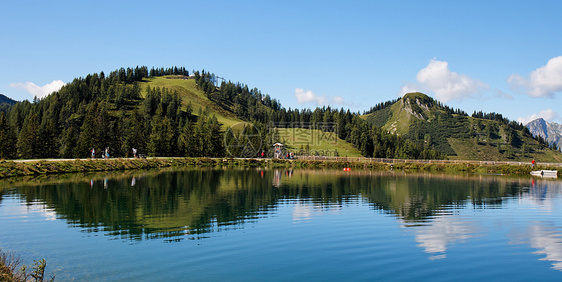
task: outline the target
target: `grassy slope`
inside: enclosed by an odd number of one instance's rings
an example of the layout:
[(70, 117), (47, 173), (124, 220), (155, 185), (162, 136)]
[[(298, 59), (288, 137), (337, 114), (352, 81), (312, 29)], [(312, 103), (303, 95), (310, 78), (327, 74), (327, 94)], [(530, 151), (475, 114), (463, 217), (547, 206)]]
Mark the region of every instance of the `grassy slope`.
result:
[(323, 132), (319, 130), (311, 129), (290, 129), (280, 128), (278, 132), (283, 144), (291, 151), (298, 151), (302, 148), (306, 148), (307, 143), (313, 151), (333, 152), (337, 150), (339, 156), (346, 157), (360, 157), (361, 153), (349, 143), (336, 137), (335, 133), (331, 132)]
[[(548, 149), (541, 149), (537, 141), (528, 137), (519, 136), (527, 147), (527, 151), (523, 156), (522, 148), (511, 148), (505, 144), (507, 137), (501, 126), (498, 123), (500, 130), (498, 139), (488, 140), (484, 137), (474, 138), (448, 138), (447, 142), (455, 152), (457, 156), (449, 156), (450, 159), (467, 160), (486, 160), (509, 161), (528, 161), (532, 159), (542, 162), (562, 162), (562, 154)], [(403, 135), (407, 133), (410, 128), (410, 125), (416, 117), (412, 116), (404, 107), (404, 98), (396, 103), (389, 107), (370, 114), (361, 116), (365, 120), (383, 128), (391, 132)], [(474, 127), (478, 120), (485, 125), (496, 121), (493, 121), (468, 117), (469, 121)], [(433, 107), (426, 114), (430, 123), (434, 116), (433, 111), (442, 111)], [(414, 98), (411, 94), (407, 94)]]
[[(407, 134), (410, 125), (416, 117), (412, 116), (412, 107), (419, 108), (415, 103), (417, 98), (425, 103), (428, 103), (428, 98), (425, 94), (419, 93), (410, 93), (405, 96), (401, 100), (386, 108), (370, 114), (361, 116), (365, 120), (382, 128), (392, 133), (396, 133), (402, 135)], [(433, 114), (427, 112), (425, 113), (430, 115), (425, 118), (433, 118)]]
[(384, 129), (392, 133), (396, 133), (402, 135), (406, 133), (409, 127), (410, 121), (412, 117), (404, 110), (403, 105), (403, 101), (401, 100), (390, 107), (391, 115), (387, 121), (383, 128)]
[(203, 111), (208, 108), (210, 116), (215, 115), (219, 122), (223, 124), (223, 128), (230, 127), (243, 121), (238, 118), (232, 113), (225, 110), (207, 98), (203, 92), (196, 88), (195, 80), (191, 79), (173, 79), (172, 76), (166, 76), (162, 77), (158, 77), (147, 79), (146, 82), (141, 83), (141, 96), (146, 97), (146, 87), (147, 85), (153, 88), (157, 87), (166, 88), (177, 91), (182, 98), (182, 103), (185, 108), (190, 101), (193, 109), (193, 114), (197, 115), (200, 110)]
[[(508, 147), (500, 142), (495, 142), (489, 143), (483, 142), (479, 142), (475, 139), (448, 138), (448, 142), (458, 155), (456, 156), (449, 156), (450, 159), (463, 160), (487, 160), (510, 161), (515, 161), (530, 162), (530, 160), (534, 159), (539, 162), (554, 163), (558, 163), (562, 162), (562, 155), (552, 150), (546, 149), (539, 149), (538, 146), (534, 147), (532, 152), (526, 152), (523, 157), (521, 148), (514, 148), (508, 149)], [(511, 150), (511, 156), (513, 157), (508, 158), (509, 153), (501, 153), (500, 150)], [(527, 143), (531, 144), (536, 141), (525, 138)]]
[(390, 107), (392, 115), (389, 118), (383, 128), (384, 129), (392, 133), (405, 134), (407, 129), (410, 122), (411, 117), (402, 109), (401, 102), (398, 102)]
[[(163, 77), (156, 77), (148, 79), (140, 84), (142, 97), (146, 97), (146, 89), (147, 85), (153, 88), (158, 87), (176, 90), (182, 98), (182, 103), (185, 108), (190, 101), (193, 109), (193, 114), (197, 115), (200, 109), (202, 111), (207, 107), (211, 116), (215, 115), (220, 123), (222, 123), (224, 131), (228, 127), (232, 127), (239, 123), (245, 123), (233, 113), (224, 109), (212, 101), (208, 99), (204, 93), (196, 87), (195, 79), (175, 79), (174, 76), (165, 76)], [(299, 129), (304, 131), (303, 135), (309, 142), (304, 142), (300, 139), (294, 137), (294, 133), (283, 130), (280, 131), (280, 137), (289, 148), (293, 148), (300, 149), (300, 145), (306, 146), (307, 143), (310, 145), (311, 150), (324, 151), (330, 151), (337, 150), (340, 156), (356, 157), (361, 156), (360, 152), (349, 143), (343, 140), (337, 138), (331, 133), (322, 133), (318, 131), (305, 129)], [(318, 136), (324, 136), (318, 143)]]

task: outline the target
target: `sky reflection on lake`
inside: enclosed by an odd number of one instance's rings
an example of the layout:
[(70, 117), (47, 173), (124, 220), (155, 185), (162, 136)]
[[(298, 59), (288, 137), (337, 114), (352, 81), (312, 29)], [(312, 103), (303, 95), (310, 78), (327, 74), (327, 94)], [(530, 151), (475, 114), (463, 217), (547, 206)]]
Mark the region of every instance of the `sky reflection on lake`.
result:
[[(0, 224), (5, 227), (0, 232), (0, 249), (18, 251), (27, 259), (38, 259), (31, 254), (40, 254), (51, 261), (63, 279), (89, 279), (118, 280), (134, 273), (137, 264), (143, 264), (155, 256), (161, 256), (163, 264), (152, 265), (140, 280), (156, 279), (165, 268), (170, 279), (195, 270), (193, 265), (172, 271), (165, 266), (175, 260), (206, 268), (218, 263), (236, 265), (240, 270), (224, 269), (209, 273), (198, 273), (200, 280), (215, 280), (228, 277), (240, 280), (264, 278), (274, 272), (279, 279), (335, 278), (396, 280), (422, 278), (441, 280), (461, 273), (461, 280), (532, 277), (548, 280), (562, 279), (562, 184), (557, 180), (476, 175), (405, 174), (401, 172), (278, 170), (224, 170), (201, 169), (195, 170), (92, 175), (65, 180), (51, 178), (17, 182), (0, 182)], [(92, 257), (103, 249), (114, 256), (134, 263), (114, 273), (100, 274), (106, 262), (77, 259), (64, 248), (68, 241), (81, 256)], [(307, 269), (297, 267), (308, 259), (317, 261), (317, 266)], [(234, 259), (242, 255), (253, 265), (239, 265)], [(172, 248), (160, 248), (162, 242), (175, 245), (180, 254)], [(267, 266), (258, 258), (271, 253)], [(285, 273), (287, 268), (298, 269), (294, 274)], [(87, 269), (83, 275), (76, 274), (76, 269)], [(526, 265), (526, 273), (514, 265)], [(90, 249), (93, 242), (100, 250)]]

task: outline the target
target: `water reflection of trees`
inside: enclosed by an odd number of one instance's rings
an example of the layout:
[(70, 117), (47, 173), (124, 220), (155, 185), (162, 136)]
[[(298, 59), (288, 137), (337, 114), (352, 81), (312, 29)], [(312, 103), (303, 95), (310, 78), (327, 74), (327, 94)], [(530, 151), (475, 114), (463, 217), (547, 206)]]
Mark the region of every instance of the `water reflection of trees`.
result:
[(88, 175), (80, 180), (68, 182), (50, 182), (0, 191), (0, 194), (13, 193), (31, 204), (40, 201), (73, 226), (83, 228), (85, 232), (100, 232), (125, 239), (140, 240), (144, 238), (163, 238), (174, 239), (181, 235), (193, 238), (224, 228), (236, 228), (245, 222), (265, 217), (275, 209), (280, 201), (287, 199), (300, 199), (310, 201), (316, 205), (330, 207), (361, 198), (375, 209), (399, 216), (408, 224), (416, 225), (431, 220), (436, 216), (446, 214), (469, 203), (476, 208), (500, 207), (506, 196), (519, 195), (529, 179), (510, 179), (494, 177), (477, 177), (434, 175), (403, 175), (399, 173), (368, 172), (351, 174), (334, 171), (218, 170), (198, 169), (194, 170), (120, 175)]

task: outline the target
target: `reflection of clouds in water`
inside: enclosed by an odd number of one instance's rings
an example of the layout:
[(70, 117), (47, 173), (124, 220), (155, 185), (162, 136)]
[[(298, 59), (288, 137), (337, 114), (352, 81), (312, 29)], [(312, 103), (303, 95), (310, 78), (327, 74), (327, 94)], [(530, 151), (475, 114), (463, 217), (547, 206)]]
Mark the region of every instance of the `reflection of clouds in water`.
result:
[(342, 207), (338, 205), (316, 206), (313, 202), (303, 201), (298, 201), (295, 205), (292, 213), (293, 217), (293, 221), (303, 221), (310, 220), (313, 215), (317, 215), (322, 214), (326, 212), (329, 212), (333, 214), (337, 214), (341, 211)]
[(454, 217), (441, 217), (435, 219), (430, 225), (414, 227), (416, 232), (415, 239), (418, 244), (418, 246), (424, 248), (426, 253), (435, 254), (429, 258), (431, 259), (441, 259), (446, 258), (446, 254), (447, 246), (456, 241), (462, 241), (474, 237), (476, 227), (472, 224), (465, 222)]
[(537, 223), (529, 228), (529, 239), (531, 247), (539, 250), (533, 253), (540, 254), (544, 254), (547, 256), (539, 260), (551, 261), (553, 266), (551, 268), (562, 271), (562, 232), (557, 232), (555, 228), (551, 228), (544, 225), (540, 223)]
[[(552, 268), (557, 270), (562, 271), (562, 232), (556, 226), (560, 226), (556, 223), (552, 223), (553, 226), (548, 226), (549, 222), (540, 221), (533, 222), (526, 232), (522, 231), (512, 234), (512, 243), (520, 244), (528, 242), (532, 248), (538, 249), (534, 254), (542, 254), (547, 255), (539, 260), (552, 261)], [(562, 182), (556, 182), (533, 179), (532, 183), (527, 194), (520, 198), (520, 203), (527, 205), (542, 212), (545, 215), (553, 216), (552, 215), (560, 214), (561, 205), (560, 204), (560, 195), (562, 195)]]
[(300, 202), (297, 202), (293, 210), (293, 221), (308, 220), (310, 219), (313, 212), (312, 206), (308, 204), (304, 204)]
[(520, 198), (521, 204), (528, 204), (532, 205), (537, 206), (541, 209), (546, 211), (553, 212), (560, 207), (559, 203), (560, 195), (562, 195), (562, 182), (556, 182), (541, 180), (537, 180), (533, 179), (528, 192)]
[(49, 210), (43, 210), (41, 214), (41, 216), (45, 217), (45, 220), (52, 221), (56, 220), (57, 219), (57, 215), (56, 212)]
[(36, 214), (48, 221), (53, 221), (57, 219), (57, 215), (55, 211), (46, 207), (46, 205), (39, 202), (36, 202), (30, 205), (24, 203), (16, 205), (10, 205), (3, 207), (4, 217), (9, 217), (26, 218), (25, 222), (29, 216), (33, 214)]

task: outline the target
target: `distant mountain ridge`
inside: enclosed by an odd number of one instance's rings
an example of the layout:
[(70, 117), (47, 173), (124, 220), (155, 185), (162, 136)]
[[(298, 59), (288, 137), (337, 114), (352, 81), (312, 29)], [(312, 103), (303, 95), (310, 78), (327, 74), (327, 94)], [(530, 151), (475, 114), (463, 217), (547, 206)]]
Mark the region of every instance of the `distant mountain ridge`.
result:
[(562, 145), (562, 124), (546, 122), (543, 118), (539, 118), (530, 122), (526, 126), (532, 134), (534, 136), (539, 136), (546, 140), (548, 144), (556, 144), (559, 149)]
[(8, 97), (3, 94), (0, 94), (0, 104), (5, 103), (11, 105), (12, 105), (18, 102)]

